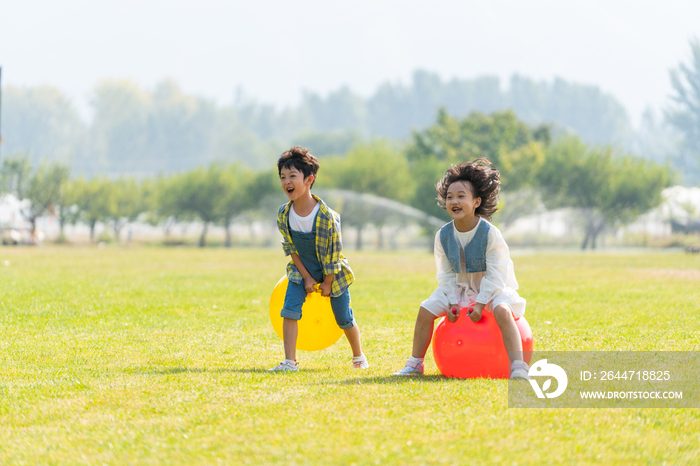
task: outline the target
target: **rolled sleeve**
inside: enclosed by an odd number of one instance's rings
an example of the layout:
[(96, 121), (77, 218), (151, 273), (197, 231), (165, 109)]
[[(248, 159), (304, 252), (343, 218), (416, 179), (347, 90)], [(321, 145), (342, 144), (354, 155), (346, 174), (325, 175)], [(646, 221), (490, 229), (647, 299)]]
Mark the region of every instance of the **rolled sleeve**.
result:
[(278, 212), (277, 223), (278, 228), (283, 238), (281, 242), (283, 250), (286, 256), (296, 253), (298, 253), (293, 243), (288, 230), (287, 225), (288, 205), (283, 205)]
[(340, 273), (342, 269), (341, 252), (342, 254), (342, 243), (340, 231), (340, 219), (336, 216), (332, 216), (334, 217), (330, 223), (330, 231), (328, 237), (328, 261), (323, 262), (324, 275), (336, 274)]
[(298, 253), (294, 245), (291, 241), (282, 240), (281, 242), (283, 250), (286, 256), (290, 256), (292, 254), (298, 254)]

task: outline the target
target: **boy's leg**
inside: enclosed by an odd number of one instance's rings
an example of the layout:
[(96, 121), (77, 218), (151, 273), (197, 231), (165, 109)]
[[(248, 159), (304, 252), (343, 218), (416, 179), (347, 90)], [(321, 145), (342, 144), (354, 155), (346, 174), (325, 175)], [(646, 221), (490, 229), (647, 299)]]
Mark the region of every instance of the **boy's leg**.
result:
[(353, 312), (350, 306), (350, 294), (348, 289), (340, 297), (330, 297), (331, 305), (334, 315), (337, 324), (344, 332), (350, 344), (354, 357), (358, 357), (363, 356), (359, 328), (354, 318)]
[(493, 309), (493, 313), (502, 333), (504, 345), (508, 353), (511, 362), (516, 361), (523, 361), (523, 353), (521, 336), (516, 324), (511, 310), (508, 305), (500, 304)]
[(356, 323), (354, 326), (348, 329), (344, 329), (344, 332), (350, 344), (354, 357), (358, 357), (362, 356), (362, 348), (361, 343), (360, 332), (359, 328)]
[(298, 320), (301, 319), (301, 310), (306, 298), (306, 292), (303, 286), (290, 281), (288, 284), (283, 308), (281, 312), (283, 319), (283, 337), (285, 354), (285, 358), (291, 361), (296, 361), (296, 344), (298, 336)]
[(296, 345), (298, 334), (298, 321), (290, 318), (283, 318), (283, 340), (284, 344), (285, 358), (291, 361), (296, 361)]
[(434, 322), (437, 316), (421, 306), (417, 318), (414, 330), (412, 356), (415, 358), (424, 358), (431, 341), (434, 326)]

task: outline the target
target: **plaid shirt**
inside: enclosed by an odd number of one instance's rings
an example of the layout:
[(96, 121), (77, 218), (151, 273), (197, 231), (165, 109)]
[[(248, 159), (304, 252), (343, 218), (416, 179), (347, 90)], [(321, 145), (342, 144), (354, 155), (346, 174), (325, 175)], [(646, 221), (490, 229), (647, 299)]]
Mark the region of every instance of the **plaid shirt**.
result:
[[(337, 297), (343, 294), (354, 280), (354, 275), (347, 260), (342, 253), (341, 227), (339, 214), (329, 208), (319, 197), (312, 195), (320, 205), (318, 214), (316, 218), (316, 253), (325, 275), (335, 274), (331, 290), (331, 297)], [(291, 201), (280, 208), (277, 221), (278, 227), (283, 237), (282, 244), (285, 255), (298, 254), (291, 237), (289, 230), (289, 211), (293, 202)], [(290, 281), (299, 284), (303, 284), (303, 277), (291, 260), (287, 267), (287, 276)]]

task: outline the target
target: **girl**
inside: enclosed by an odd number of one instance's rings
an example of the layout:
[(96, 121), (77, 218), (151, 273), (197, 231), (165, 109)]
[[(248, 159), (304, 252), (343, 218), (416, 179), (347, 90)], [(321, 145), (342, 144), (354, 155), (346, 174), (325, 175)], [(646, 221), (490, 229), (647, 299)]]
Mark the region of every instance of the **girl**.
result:
[[(511, 360), (511, 378), (528, 379), (528, 366), (523, 360), (521, 338), (513, 317), (524, 315), (526, 302), (517, 292), (518, 286), (507, 246), (499, 230), (488, 221), (497, 209), (500, 188), (499, 173), (487, 159), (480, 159), (470, 162), (451, 166), (436, 186), (440, 207), (445, 208), (453, 220), (436, 233), (434, 250), (437, 269), (438, 288), (421, 304), (415, 326), (412, 355), (408, 360), (404, 368), (393, 375), (422, 375), (424, 371), (423, 360), (430, 343), (435, 319), (445, 315), (452, 323), (459, 318), (470, 318), (475, 322), (480, 319), (484, 311), (493, 313), (502, 333), (505, 347)], [(460, 302), (474, 303), (472, 313), (465, 316), (459, 315)]]

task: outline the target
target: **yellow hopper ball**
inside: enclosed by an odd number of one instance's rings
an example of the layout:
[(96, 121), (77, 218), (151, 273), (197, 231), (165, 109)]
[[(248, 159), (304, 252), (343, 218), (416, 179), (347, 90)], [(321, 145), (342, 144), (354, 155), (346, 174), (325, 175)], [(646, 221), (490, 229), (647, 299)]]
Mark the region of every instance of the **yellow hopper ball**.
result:
[[(324, 349), (335, 343), (343, 335), (343, 330), (338, 327), (333, 314), (329, 297), (323, 297), (319, 292), (307, 294), (306, 300), (302, 307), (302, 317), (298, 322), (298, 335), (296, 349), (307, 351), (314, 351)], [(279, 281), (273, 290), (270, 302), (270, 316), (273, 327), (279, 337), (283, 339), (283, 319), (280, 314), (283, 307), (288, 283), (288, 279), (285, 274)]]

